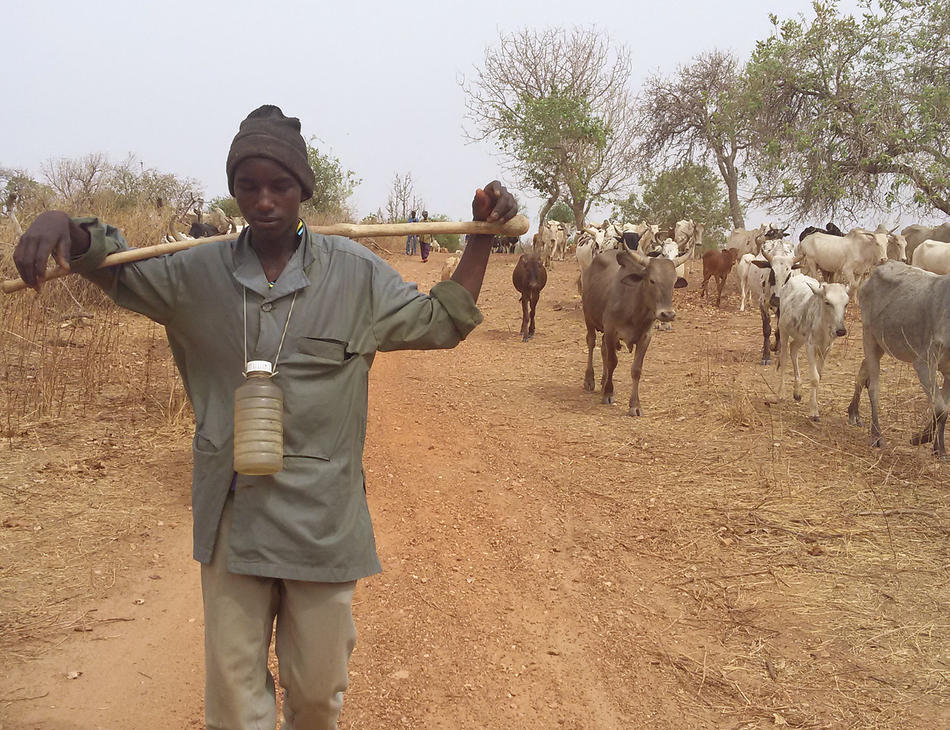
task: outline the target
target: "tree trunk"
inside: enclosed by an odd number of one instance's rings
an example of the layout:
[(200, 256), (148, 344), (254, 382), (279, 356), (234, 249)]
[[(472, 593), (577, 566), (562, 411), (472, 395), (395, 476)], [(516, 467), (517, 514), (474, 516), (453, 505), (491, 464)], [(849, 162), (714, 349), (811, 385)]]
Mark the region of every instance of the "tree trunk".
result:
[(579, 232), (583, 230), (585, 226), (585, 216), (586, 218), (585, 209), (585, 201), (581, 200), (582, 201), (575, 201), (571, 207), (575, 218), (575, 222), (576, 230)]
[(547, 200), (541, 209), (539, 215), (539, 225), (543, 224), (549, 211), (557, 201), (559, 197), (559, 193), (555, 191)]
[(726, 157), (717, 151), (717, 161), (720, 172), (727, 189), (730, 212), (734, 227), (738, 229), (745, 229), (744, 218), (738, 194), (738, 173), (735, 166), (735, 152)]

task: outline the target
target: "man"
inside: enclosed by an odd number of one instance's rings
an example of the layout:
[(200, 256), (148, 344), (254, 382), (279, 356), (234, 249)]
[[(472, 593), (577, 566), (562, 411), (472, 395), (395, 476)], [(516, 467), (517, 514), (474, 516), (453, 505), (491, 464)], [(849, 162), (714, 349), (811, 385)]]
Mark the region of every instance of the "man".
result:
[[(418, 234), (411, 234), (407, 237), (406, 248), (406, 256), (412, 256), (416, 255), (418, 240)], [(416, 211), (412, 210), (407, 222), (412, 223), (417, 222)]]
[[(423, 263), (427, 262), (433, 239), (433, 235), (427, 232), (420, 235), (420, 249), (421, 259)], [(428, 212), (424, 209), (422, 212), (422, 220), (419, 222), (429, 222)]]
[[(275, 727), (275, 684), (265, 664), (274, 618), (286, 730), (335, 729), (347, 683), (347, 663), (356, 639), (350, 606), (356, 580), (379, 571), (361, 464), (367, 409), (367, 375), (377, 350), (455, 347), (481, 320), (476, 303), (489, 255), (491, 236), (472, 236), (452, 280), (440, 283), (424, 296), (366, 248), (345, 238), (311, 235), (299, 217), (299, 205), (313, 194), (314, 182), (298, 120), (267, 104), (246, 117), (231, 145), (226, 166), (229, 186), (248, 224), (239, 238), (119, 267), (95, 270), (107, 254), (126, 246), (119, 231), (94, 219), (72, 219), (58, 211), (42, 213), (20, 240), (13, 258), (24, 281), (39, 291), (49, 255), (102, 286), (116, 302), (163, 324), (195, 413), (193, 500), (195, 558), (200, 561), (205, 620), (207, 727), (215, 730)], [(269, 360), (277, 366), (274, 381), (284, 392), (283, 470), (271, 476), (243, 476), (233, 472), (233, 395), (248, 360)], [(476, 192), (472, 210), (476, 220), (506, 221), (518, 212), (513, 196), (497, 181)]]

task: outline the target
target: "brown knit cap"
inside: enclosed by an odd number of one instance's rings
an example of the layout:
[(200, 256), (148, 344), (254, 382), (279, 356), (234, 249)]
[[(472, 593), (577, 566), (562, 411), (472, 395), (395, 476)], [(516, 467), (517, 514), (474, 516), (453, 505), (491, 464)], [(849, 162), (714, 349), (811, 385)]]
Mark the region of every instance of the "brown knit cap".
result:
[(236, 168), (241, 161), (249, 157), (265, 157), (280, 164), (293, 174), (301, 185), (303, 194), (302, 201), (312, 197), (315, 183), (315, 176), (308, 160), (306, 144), (300, 132), (301, 127), (299, 119), (286, 117), (278, 106), (264, 105), (250, 113), (246, 119), (241, 122), (239, 131), (232, 141), (226, 164), (229, 191), (234, 195), (234, 179)]

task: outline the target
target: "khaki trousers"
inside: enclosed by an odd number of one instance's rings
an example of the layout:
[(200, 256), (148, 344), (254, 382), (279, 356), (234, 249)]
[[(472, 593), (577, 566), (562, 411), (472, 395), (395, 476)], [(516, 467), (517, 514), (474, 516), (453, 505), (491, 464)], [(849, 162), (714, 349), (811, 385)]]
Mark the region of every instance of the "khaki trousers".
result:
[(347, 684), (347, 664), (357, 638), (350, 607), (356, 583), (319, 583), (278, 579), (229, 573), (226, 564), (232, 498), (228, 498), (221, 520), (211, 563), (201, 565), (201, 574), (205, 621), (206, 723), (208, 730), (273, 730), (276, 723), (276, 701), (274, 680), (266, 665), (275, 617), (280, 686), (284, 689), (282, 730), (335, 730)]

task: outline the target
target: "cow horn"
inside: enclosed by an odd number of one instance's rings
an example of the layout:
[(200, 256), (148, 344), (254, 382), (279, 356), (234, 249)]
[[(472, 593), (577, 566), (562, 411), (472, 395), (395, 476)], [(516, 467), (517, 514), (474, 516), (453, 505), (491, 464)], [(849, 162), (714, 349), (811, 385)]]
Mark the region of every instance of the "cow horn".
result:
[(686, 252), (686, 253), (673, 259), (674, 266), (678, 268), (680, 266), (685, 264), (689, 260), (691, 256), (691, 252)]
[(899, 228), (900, 224), (898, 223), (895, 227), (889, 230), (888, 233), (889, 236), (894, 234), (897, 229)]

